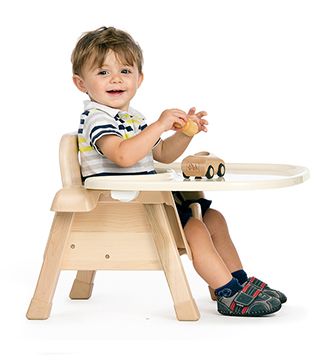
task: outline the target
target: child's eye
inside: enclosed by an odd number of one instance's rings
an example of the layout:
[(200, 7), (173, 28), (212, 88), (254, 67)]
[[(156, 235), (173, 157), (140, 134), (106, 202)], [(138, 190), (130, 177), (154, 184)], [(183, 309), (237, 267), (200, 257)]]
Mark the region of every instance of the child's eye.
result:
[(132, 71), (129, 69), (123, 69), (122, 68), (121, 73), (126, 74), (130, 74)]
[(106, 70), (101, 70), (98, 72), (98, 76), (99, 75), (105, 76), (109, 74), (110, 73)]

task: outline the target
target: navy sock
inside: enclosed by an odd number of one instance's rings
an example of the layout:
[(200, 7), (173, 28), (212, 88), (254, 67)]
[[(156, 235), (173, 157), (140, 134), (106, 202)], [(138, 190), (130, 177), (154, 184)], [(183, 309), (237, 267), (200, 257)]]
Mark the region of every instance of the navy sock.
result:
[(246, 273), (242, 268), (241, 270), (235, 271), (230, 274), (239, 281), (240, 285), (244, 284), (248, 279), (248, 277)]
[(234, 295), (237, 292), (242, 289), (242, 286), (241, 286), (236, 278), (232, 278), (232, 280), (226, 284), (216, 289), (215, 292), (217, 296), (230, 297)]

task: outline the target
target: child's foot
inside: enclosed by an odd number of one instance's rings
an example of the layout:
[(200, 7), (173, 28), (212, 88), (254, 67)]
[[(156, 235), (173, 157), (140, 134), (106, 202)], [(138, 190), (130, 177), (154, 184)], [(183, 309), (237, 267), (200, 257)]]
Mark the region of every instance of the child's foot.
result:
[(234, 316), (253, 317), (258, 317), (270, 314), (280, 310), (281, 306), (280, 300), (266, 294), (262, 292), (262, 289), (258, 288), (254, 285), (252, 283), (248, 282), (243, 288), (231, 297), (217, 297), (218, 312), (224, 315)]
[[(258, 279), (254, 277), (250, 277), (243, 285), (244, 285), (248, 282), (250, 282), (256, 287), (261, 289), (263, 293), (276, 298), (280, 300), (281, 303), (285, 303), (287, 301), (287, 297), (281, 292), (277, 290), (272, 289), (265, 283)], [(214, 290), (209, 285), (209, 290), (211, 297), (212, 300), (214, 301), (218, 300)]]
[(267, 284), (260, 280), (254, 277), (250, 277), (244, 285), (248, 283), (250, 283), (259, 288), (266, 294), (270, 296), (274, 297), (280, 300), (281, 303), (285, 303), (287, 301), (287, 297), (281, 292), (277, 290), (271, 289)]

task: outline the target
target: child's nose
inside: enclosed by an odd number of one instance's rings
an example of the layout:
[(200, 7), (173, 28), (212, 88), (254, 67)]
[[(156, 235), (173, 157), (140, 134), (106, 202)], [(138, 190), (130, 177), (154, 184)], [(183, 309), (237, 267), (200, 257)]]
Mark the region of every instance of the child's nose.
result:
[(122, 82), (122, 78), (121, 75), (117, 74), (112, 74), (111, 78), (111, 82), (115, 83), (118, 82)]

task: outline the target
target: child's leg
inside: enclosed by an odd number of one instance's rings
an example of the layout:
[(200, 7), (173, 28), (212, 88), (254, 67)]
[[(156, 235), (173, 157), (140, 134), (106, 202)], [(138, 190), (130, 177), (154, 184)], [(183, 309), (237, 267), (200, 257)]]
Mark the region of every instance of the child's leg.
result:
[[(249, 280), (246, 273), (243, 269), (238, 253), (230, 237), (227, 224), (225, 219), (221, 213), (212, 209), (208, 209), (203, 217), (203, 220), (210, 234), (213, 243), (217, 251), (230, 271), (232, 276), (238, 280), (241, 285), (246, 284), (250, 279), (257, 287), (260, 283), (265, 284), (258, 279), (251, 277)], [(283, 303), (287, 301), (286, 297), (281, 291), (270, 289), (267, 285), (264, 289), (264, 293), (277, 298)], [(216, 300), (214, 290), (209, 288), (212, 300)]]
[(229, 234), (228, 227), (225, 219), (221, 213), (213, 209), (208, 209), (205, 213), (203, 217), (203, 221), (207, 228), (215, 248), (218, 253), (221, 257), (231, 273), (242, 269), (242, 264), (236, 249), (233, 243)]
[(193, 257), (193, 264), (195, 269), (202, 278), (214, 289), (216, 289), (226, 284), (232, 280), (232, 276), (228, 268), (220, 256), (211, 238), (211, 236), (205, 224), (199, 220), (194, 218), (190, 218), (184, 228), (185, 235), (191, 249)]
[[(184, 228), (186, 238), (192, 251), (194, 267), (201, 277), (208, 283), (211, 288), (215, 289), (217, 296), (218, 311), (224, 315), (241, 316), (261, 316), (275, 312), (281, 308), (281, 301), (271, 296), (260, 294), (263, 291), (249, 282), (244, 288), (239, 283), (237, 279), (233, 277), (230, 271), (222, 258), (219, 254), (211, 237), (211, 231), (208, 231), (206, 224), (198, 219), (190, 218)], [(233, 267), (238, 263), (241, 267), (241, 263), (234, 247), (231, 241), (227, 240), (228, 247), (221, 246), (223, 254), (228, 248), (235, 253), (228, 261)], [(221, 236), (219, 231), (217, 238)]]

